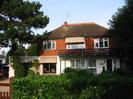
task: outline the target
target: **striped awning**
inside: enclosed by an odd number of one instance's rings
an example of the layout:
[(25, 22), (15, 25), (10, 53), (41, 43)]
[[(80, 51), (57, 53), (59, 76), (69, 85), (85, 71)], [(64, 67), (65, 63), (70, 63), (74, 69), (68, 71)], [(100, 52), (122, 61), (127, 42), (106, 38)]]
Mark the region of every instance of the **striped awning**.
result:
[(39, 63), (57, 63), (57, 57), (55, 56), (40, 56), (39, 59)]
[(65, 43), (81, 43), (85, 42), (85, 37), (68, 37), (70, 38), (65, 38)]

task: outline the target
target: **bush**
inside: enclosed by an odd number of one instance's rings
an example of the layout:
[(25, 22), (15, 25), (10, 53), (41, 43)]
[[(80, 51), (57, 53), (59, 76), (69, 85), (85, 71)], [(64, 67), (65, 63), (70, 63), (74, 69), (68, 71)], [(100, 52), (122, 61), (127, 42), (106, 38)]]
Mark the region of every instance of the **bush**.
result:
[(119, 75), (115, 73), (109, 72), (104, 72), (104, 73), (97, 76), (86, 74), (87, 73), (83, 70), (79, 70), (67, 69), (63, 75), (59, 76), (39, 76), (37, 75), (33, 76), (29, 76), (25, 78), (18, 78), (14, 80), (12, 84), (13, 90), (13, 99), (133, 99), (133, 78), (128, 79)]

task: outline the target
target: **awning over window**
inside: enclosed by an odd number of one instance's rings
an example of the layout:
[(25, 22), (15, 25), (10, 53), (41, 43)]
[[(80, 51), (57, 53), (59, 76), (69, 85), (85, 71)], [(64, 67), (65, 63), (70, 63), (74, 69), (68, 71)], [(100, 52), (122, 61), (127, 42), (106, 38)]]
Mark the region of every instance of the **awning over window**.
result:
[(81, 43), (85, 42), (85, 38), (83, 37), (68, 37), (70, 38), (65, 38), (65, 43)]
[(39, 63), (57, 63), (57, 57), (55, 56), (40, 56), (39, 59)]

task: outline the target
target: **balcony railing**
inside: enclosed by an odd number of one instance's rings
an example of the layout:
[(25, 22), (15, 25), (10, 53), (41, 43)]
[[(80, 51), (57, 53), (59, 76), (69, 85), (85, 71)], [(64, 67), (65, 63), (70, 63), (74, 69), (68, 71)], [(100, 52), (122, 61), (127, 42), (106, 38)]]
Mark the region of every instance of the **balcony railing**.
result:
[(120, 56), (121, 54), (121, 53), (120, 49), (112, 48), (114, 49), (110, 48), (105, 48), (107, 49), (75, 49), (61, 50), (58, 51), (58, 55), (67, 55), (71, 56), (75, 55), (86, 56)]

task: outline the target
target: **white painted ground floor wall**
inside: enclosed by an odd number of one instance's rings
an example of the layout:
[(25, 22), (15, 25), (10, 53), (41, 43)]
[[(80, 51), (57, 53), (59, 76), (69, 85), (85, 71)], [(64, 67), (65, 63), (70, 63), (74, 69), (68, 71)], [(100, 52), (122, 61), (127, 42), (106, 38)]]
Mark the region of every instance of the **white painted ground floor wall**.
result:
[[(84, 58), (80, 59), (76, 60), (78, 59), (63, 59), (58, 56), (55, 57), (57, 57), (56, 68), (56, 74), (59, 75), (64, 72), (65, 68), (69, 67), (76, 68), (78, 67), (72, 67), (72, 60), (77, 62), (76, 66), (77, 64), (78, 66), (78, 60), (82, 60), (86, 63), (83, 64), (84, 65), (80, 67), (78, 68), (85, 69), (89, 69), (87, 70), (91, 69), (95, 70), (96, 75), (97, 74), (99, 74), (103, 71), (103, 67), (104, 67), (106, 71), (107, 69), (107, 64), (108, 66), (107, 60), (111, 60), (110, 66), (111, 64), (111, 70), (113, 71), (115, 69), (120, 68), (120, 59), (116, 58), (92, 58), (82, 59)], [(95, 60), (95, 66), (93, 66), (89, 67), (87, 64), (88, 60)], [(42, 69), (43, 71), (43, 68), (41, 64), (41, 69), (40, 74), (43, 74)], [(45, 63), (43, 66), (45, 67)], [(82, 65), (82, 63), (80, 64)]]
[[(50, 59), (47, 61), (45, 59), (43, 59), (42, 61), (42, 58), (41, 61), (40, 66), (37, 71), (41, 74), (39, 75), (43, 75), (44, 74), (43, 70), (44, 71), (45, 64), (51, 63), (52, 64), (57, 64), (55, 65), (56, 67), (56, 72), (55, 74), (59, 75), (63, 73), (65, 69), (65, 68), (69, 67), (76, 68), (77, 68), (76, 65), (79, 65), (77, 64), (76, 63), (75, 67), (72, 67), (72, 62), (71, 64), (72, 60), (76, 61), (75, 62), (75, 63), (79, 61), (78, 60), (84, 60), (82, 61), (81, 63), (80, 61), (81, 67), (79, 68), (84, 69), (91, 69), (95, 70), (96, 75), (97, 74), (99, 74), (103, 71), (103, 67), (104, 67), (106, 71), (107, 69), (107, 64), (108, 66), (107, 61), (107, 60), (111, 60), (111, 70), (113, 71), (115, 69), (120, 68), (120, 59), (118, 58), (89, 58), (83, 59), (83, 58), (81, 59), (63, 59), (58, 56), (53, 56), (52, 57), (54, 57), (54, 61), (51, 59)], [(87, 65), (88, 60), (95, 60), (95, 63), (92, 64), (96, 66), (90, 67)], [(9, 78), (14, 76), (14, 72), (16, 71), (12, 70), (14, 69), (10, 67), (9, 70)], [(82, 64), (82, 63), (84, 61), (86, 63)], [(44, 60), (45, 60), (44, 63), (43, 62), (43, 61)], [(39, 57), (38, 60), (40, 59)], [(49, 57), (50, 58), (51, 56)]]
[[(86, 67), (81, 67), (81, 69), (90, 69), (94, 68), (92, 69), (96, 68), (96, 74), (100, 74), (103, 70), (103, 66), (104, 67), (106, 71), (107, 69), (107, 59), (105, 58), (106, 59), (102, 58), (104, 59), (93, 58), (95, 61), (96, 59), (96, 67), (90, 67), (84, 66)], [(74, 59), (68, 60), (70, 59), (63, 60), (65, 59), (59, 59), (61, 58), (57, 57), (57, 66), (56, 64), (57, 67), (56, 74), (59, 74), (63, 73), (65, 68), (70, 67), (71, 67), (71, 60), (75, 60)], [(112, 71), (115, 69), (120, 68), (120, 59), (112, 58), (108, 59), (112, 61), (111, 63), (112, 65)], [(90, 59), (88, 58), (86, 59), (80, 59), (86, 61)], [(75, 66), (74, 68), (76, 68)]]

